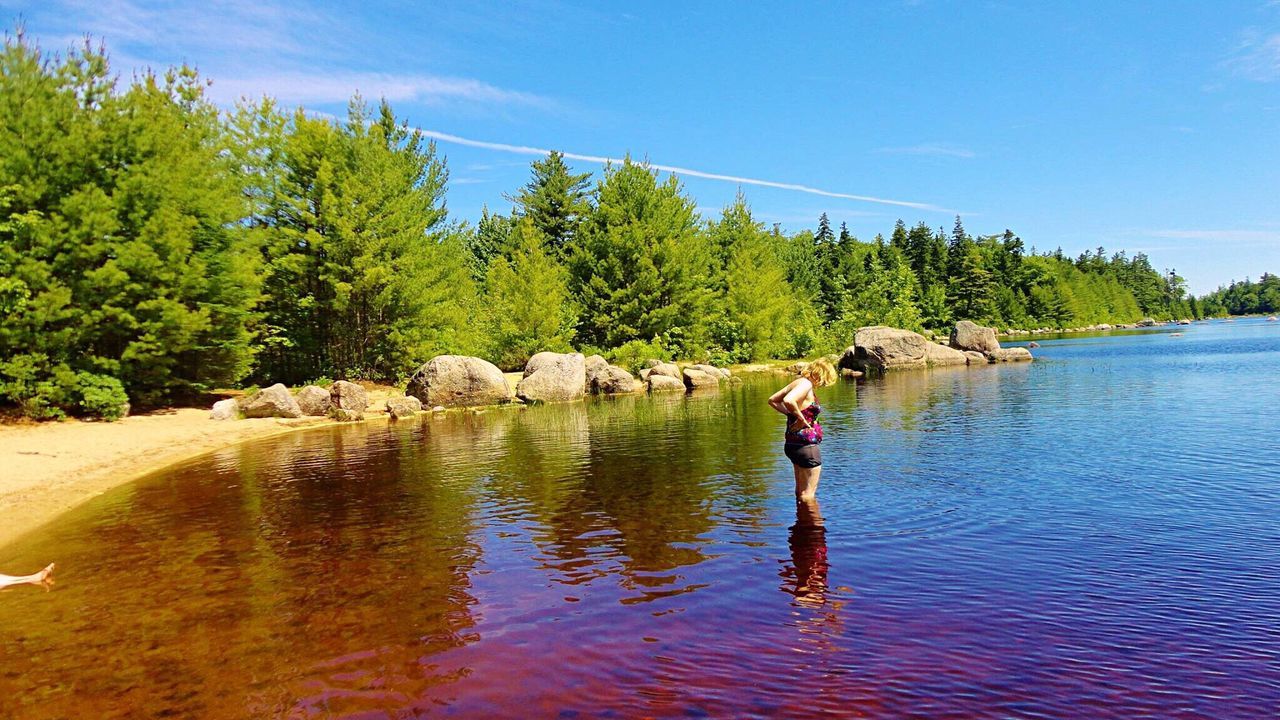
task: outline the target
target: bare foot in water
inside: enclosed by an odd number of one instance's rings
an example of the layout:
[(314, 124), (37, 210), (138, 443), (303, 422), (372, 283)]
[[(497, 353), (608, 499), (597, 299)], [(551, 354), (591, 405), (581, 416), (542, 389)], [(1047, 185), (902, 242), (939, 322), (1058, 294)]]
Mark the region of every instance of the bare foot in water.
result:
[(24, 576), (12, 576), (0, 574), (0, 590), (15, 585), (24, 584), (41, 585), (48, 591), (55, 581), (52, 576), (56, 563), (50, 563), (47, 567), (36, 573)]

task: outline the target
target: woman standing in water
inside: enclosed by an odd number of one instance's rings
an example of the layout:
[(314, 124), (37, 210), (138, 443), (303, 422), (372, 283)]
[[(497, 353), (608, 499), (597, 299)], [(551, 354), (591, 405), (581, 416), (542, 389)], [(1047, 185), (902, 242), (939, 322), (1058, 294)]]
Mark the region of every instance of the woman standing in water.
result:
[(816, 419), (821, 410), (814, 388), (832, 384), (836, 378), (836, 372), (831, 362), (825, 359), (819, 359), (807, 365), (798, 378), (771, 396), (768, 401), (770, 406), (789, 418), (784, 438), (784, 452), (793, 464), (795, 475), (795, 489), (797, 500), (806, 502), (815, 499), (821, 468), (821, 458), (819, 446), (823, 438), (823, 431)]

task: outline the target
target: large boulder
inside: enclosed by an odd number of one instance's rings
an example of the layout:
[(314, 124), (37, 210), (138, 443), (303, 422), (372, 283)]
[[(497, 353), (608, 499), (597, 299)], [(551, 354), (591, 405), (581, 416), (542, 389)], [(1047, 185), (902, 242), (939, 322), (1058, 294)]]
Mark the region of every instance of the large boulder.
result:
[(667, 375), (655, 373), (651, 373), (648, 378), (648, 388), (650, 392), (660, 392), (683, 391), (687, 388), (682, 380)]
[(244, 416), (248, 418), (280, 417), (287, 418), (296, 418), (304, 416), (297, 402), (284, 384), (277, 383), (256, 393), (245, 402), (242, 408)]
[(950, 343), (953, 348), (963, 351), (989, 352), (1001, 349), (994, 328), (980, 326), (968, 320), (963, 320), (956, 323), (950, 337)]
[(592, 383), (593, 371), (597, 371), (609, 365), (608, 361), (598, 354), (588, 356), (584, 359), (585, 377), (584, 392), (588, 393), (592, 392), (591, 385)]
[(214, 420), (233, 420), (239, 418), (240, 414), (240, 410), (239, 405), (235, 399), (225, 399), (214, 403), (211, 409), (210, 418)]
[(331, 403), (333, 407), (355, 413), (362, 413), (367, 409), (369, 404), (367, 392), (364, 388), (357, 384), (347, 381), (341, 381), (334, 382), (330, 389)]
[(974, 365), (989, 364), (990, 361), (985, 354), (975, 351), (964, 351), (963, 353), (969, 365)]
[(682, 376), (680, 368), (675, 363), (660, 363), (651, 367), (651, 375), (661, 375), (681, 380)]
[(587, 387), (589, 392), (593, 394), (621, 394), (633, 392), (636, 388), (636, 380), (631, 374), (621, 367), (606, 364), (587, 368)]
[(411, 378), (406, 389), (406, 395), (416, 397), (426, 406), (480, 406), (507, 403), (511, 401), (510, 389), (500, 369), (483, 359), (469, 356), (443, 355), (434, 358), (419, 368)]
[(699, 370), (713, 377), (726, 379), (730, 376), (727, 370), (721, 369), (709, 364), (696, 364), (689, 367)]
[(560, 402), (581, 399), (586, 385), (585, 358), (579, 353), (564, 353), (542, 352), (532, 356), (526, 365), (523, 379), (517, 384), (516, 395), (525, 402)]
[(682, 376), (683, 384), (690, 389), (711, 388), (718, 387), (721, 379), (719, 374), (712, 374), (694, 367), (686, 367), (683, 371)]
[(991, 352), (985, 354), (990, 362), (1006, 362), (1029, 361), (1033, 360), (1033, 357), (1028, 349), (1024, 347), (1016, 347), (1014, 348), (1004, 348)]
[(399, 419), (403, 417), (410, 417), (422, 411), (422, 403), (418, 398), (411, 396), (404, 396), (400, 397), (389, 397), (386, 401), (386, 410), (392, 419)]
[(910, 331), (882, 326), (870, 326), (859, 329), (855, 334), (854, 345), (849, 347), (840, 359), (840, 366), (856, 369), (874, 369), (882, 371), (888, 370), (926, 368), (930, 342), (920, 335)]
[(953, 366), (968, 365), (968, 359), (962, 351), (936, 343), (930, 342), (926, 349), (926, 362), (928, 366), (933, 367)]
[(304, 415), (311, 416), (324, 416), (329, 414), (332, 403), (330, 391), (315, 385), (308, 385), (299, 390), (295, 396), (297, 402)]

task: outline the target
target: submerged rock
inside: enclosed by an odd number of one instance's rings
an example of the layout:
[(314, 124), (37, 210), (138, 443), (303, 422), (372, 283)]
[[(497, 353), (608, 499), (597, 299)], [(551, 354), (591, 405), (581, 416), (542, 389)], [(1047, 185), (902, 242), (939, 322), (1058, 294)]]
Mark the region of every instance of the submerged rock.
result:
[(277, 383), (262, 390), (255, 394), (246, 401), (242, 408), (244, 416), (248, 418), (280, 417), (287, 418), (296, 418), (304, 416), (301, 409), (289, 390), (283, 384)]
[(432, 406), (477, 406), (507, 403), (511, 402), (511, 393), (503, 374), (496, 366), (480, 358), (466, 356), (442, 355), (433, 358), (417, 370), (407, 385), (406, 394), (417, 398), (425, 404)]
[(526, 365), (523, 379), (517, 384), (516, 395), (525, 402), (560, 402), (581, 399), (586, 384), (585, 357), (579, 353), (564, 353), (542, 352), (532, 356)]
[(1033, 357), (1027, 348), (1021, 347), (1005, 348), (992, 352), (986, 353), (986, 357), (992, 362), (1006, 362), (1029, 361), (1033, 360)]
[(311, 416), (324, 416), (328, 414), (332, 404), (330, 391), (315, 385), (308, 385), (299, 390), (295, 396), (297, 402), (304, 415)]

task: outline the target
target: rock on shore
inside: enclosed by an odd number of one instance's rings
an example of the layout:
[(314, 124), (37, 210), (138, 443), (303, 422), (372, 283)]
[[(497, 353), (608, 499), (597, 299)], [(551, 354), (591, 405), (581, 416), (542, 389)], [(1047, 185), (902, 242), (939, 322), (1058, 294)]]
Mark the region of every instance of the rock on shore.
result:
[(512, 399), (510, 389), (500, 369), (483, 359), (469, 356), (443, 355), (434, 358), (422, 366), (411, 378), (406, 389), (406, 395), (415, 397), (427, 406), (479, 406), (509, 403)]
[(517, 383), (516, 394), (524, 402), (560, 402), (581, 399), (586, 383), (585, 357), (579, 353), (564, 353), (540, 352), (531, 357), (526, 365), (523, 378)]
[(278, 383), (259, 391), (249, 398), (241, 408), (245, 418), (257, 418), (272, 417), (295, 418), (302, 417), (303, 413), (296, 400), (285, 385)]
[(880, 371), (934, 367), (984, 364), (990, 362), (1007, 362), (1033, 359), (1026, 348), (1000, 349), (994, 328), (986, 328), (967, 321), (960, 321), (951, 335), (951, 347), (929, 341), (924, 336), (910, 331), (882, 326), (861, 327), (855, 334), (854, 344), (845, 350), (839, 361), (840, 368), (861, 369), (872, 369)]
[(315, 385), (308, 385), (299, 390), (294, 397), (303, 413), (308, 416), (324, 416), (328, 414), (332, 404), (330, 391)]

